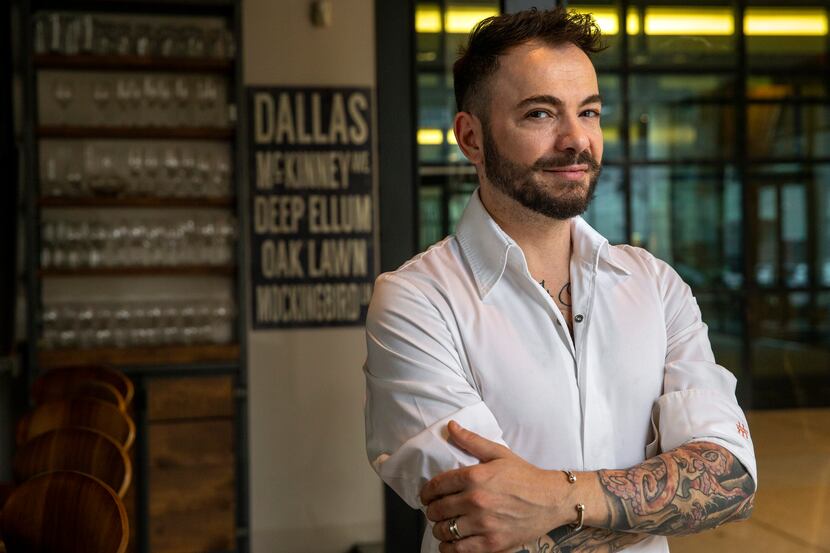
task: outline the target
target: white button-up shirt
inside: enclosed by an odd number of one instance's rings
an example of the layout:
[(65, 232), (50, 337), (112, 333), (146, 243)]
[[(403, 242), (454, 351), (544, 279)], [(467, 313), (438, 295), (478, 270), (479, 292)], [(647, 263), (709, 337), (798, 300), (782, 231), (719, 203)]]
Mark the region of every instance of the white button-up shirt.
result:
[[(413, 508), (422, 508), (418, 496), (423, 485), (438, 473), (479, 462), (447, 441), (446, 424), (451, 419), (488, 438), (505, 444), (524, 459), (544, 469), (595, 470), (605, 468), (627, 468), (695, 439), (718, 443), (734, 453), (757, 483), (753, 448), (746, 420), (735, 398), (735, 376), (715, 362), (697, 303), (689, 288), (669, 265), (636, 246), (612, 246), (580, 217), (571, 219), (572, 256), (570, 263), (573, 339), (562, 314), (549, 295), (531, 276), (522, 250), (490, 217), (475, 192), (455, 233), (377, 280), (366, 323), (368, 354), (366, 365), (366, 435), (368, 456), (379, 476)], [(669, 551), (665, 537), (653, 536), (627, 550), (652, 553)], [(421, 551), (435, 552), (438, 544), (427, 527)]]

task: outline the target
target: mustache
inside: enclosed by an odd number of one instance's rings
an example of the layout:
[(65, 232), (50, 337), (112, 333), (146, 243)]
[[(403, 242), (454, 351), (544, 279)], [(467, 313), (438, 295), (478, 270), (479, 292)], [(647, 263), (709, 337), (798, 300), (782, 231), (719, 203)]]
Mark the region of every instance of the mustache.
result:
[(557, 156), (547, 156), (537, 159), (531, 167), (535, 170), (549, 170), (561, 167), (565, 167), (573, 165), (587, 165), (590, 171), (595, 172), (599, 170), (600, 165), (589, 152), (584, 151), (578, 154), (574, 153)]

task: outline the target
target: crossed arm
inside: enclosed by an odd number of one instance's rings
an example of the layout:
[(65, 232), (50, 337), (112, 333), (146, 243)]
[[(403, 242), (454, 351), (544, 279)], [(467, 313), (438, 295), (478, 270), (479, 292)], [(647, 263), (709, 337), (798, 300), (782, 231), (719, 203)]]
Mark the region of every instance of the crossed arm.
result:
[[(458, 446), (479, 458), (482, 463), (438, 475), (425, 485), (421, 495), (429, 519), (435, 522), (433, 533), (441, 542), (440, 553), (494, 552), (529, 553), (616, 551), (654, 535), (681, 535), (713, 528), (725, 522), (748, 518), (753, 506), (754, 482), (739, 461), (725, 448), (711, 442), (691, 442), (625, 470), (605, 470), (577, 473), (577, 482), (571, 485), (560, 471), (544, 471), (528, 463), (506, 448), (451, 423), (449, 429), (451, 438)], [(573, 532), (568, 524), (576, 520), (576, 503), (586, 505), (583, 531)], [(448, 524), (454, 519), (464, 539), (453, 541)]]

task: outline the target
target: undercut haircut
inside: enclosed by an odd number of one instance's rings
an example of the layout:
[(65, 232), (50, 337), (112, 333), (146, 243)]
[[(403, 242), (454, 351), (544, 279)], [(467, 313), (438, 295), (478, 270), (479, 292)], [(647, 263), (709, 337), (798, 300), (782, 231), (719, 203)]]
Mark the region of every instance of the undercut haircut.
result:
[(460, 50), (460, 56), (453, 65), (455, 99), (457, 110), (472, 113), (485, 123), (488, 119), (487, 109), (489, 105), (488, 81), (499, 67), (499, 58), (512, 48), (536, 40), (553, 47), (574, 44), (589, 56), (604, 49), (601, 39), (601, 31), (591, 15), (569, 11), (562, 7), (540, 11), (535, 8), (510, 14), (504, 14), (487, 18), (478, 23), (471, 32), (467, 42)]

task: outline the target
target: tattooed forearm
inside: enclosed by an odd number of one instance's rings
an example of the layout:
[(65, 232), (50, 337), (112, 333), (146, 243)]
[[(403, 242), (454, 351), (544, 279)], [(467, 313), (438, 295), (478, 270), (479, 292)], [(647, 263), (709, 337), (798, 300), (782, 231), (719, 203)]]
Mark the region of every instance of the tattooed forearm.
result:
[(645, 534), (625, 533), (612, 530), (595, 528), (586, 528), (585, 530), (568, 537), (553, 549), (553, 553), (585, 553), (594, 552), (611, 553), (619, 551), (630, 545), (637, 543), (649, 537)]
[(754, 483), (740, 462), (725, 448), (708, 442), (694, 442), (648, 460), (628, 470), (599, 470), (599, 477), (609, 504), (611, 514), (607, 526), (612, 529), (627, 532), (641, 532), (664, 535), (678, 535), (692, 533), (715, 527), (729, 520), (747, 519), (752, 508)]
[(514, 553), (611, 553), (619, 551), (628, 546), (639, 542), (650, 536), (645, 534), (625, 533), (612, 530), (596, 528), (584, 528), (581, 532), (572, 533), (566, 527), (553, 531), (530, 544), (525, 545)]

